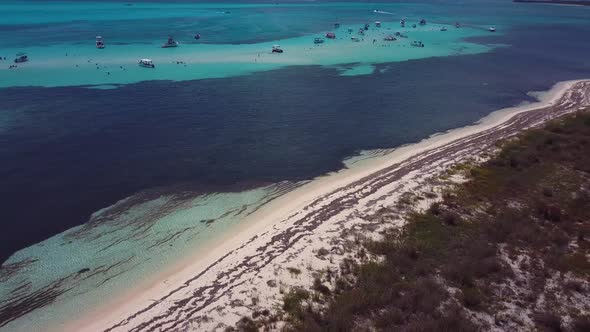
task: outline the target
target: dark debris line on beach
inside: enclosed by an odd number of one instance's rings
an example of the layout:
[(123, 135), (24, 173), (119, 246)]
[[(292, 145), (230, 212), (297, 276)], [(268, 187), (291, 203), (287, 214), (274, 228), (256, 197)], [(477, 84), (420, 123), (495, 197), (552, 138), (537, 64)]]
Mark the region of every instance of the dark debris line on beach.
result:
[[(289, 221), (290, 227), (280, 234), (273, 236), (267, 243), (256, 250), (257, 254), (244, 257), (240, 264), (235, 265), (219, 274), (214, 282), (204, 282), (200, 279), (208, 271), (222, 265), (229, 258), (257, 238), (252, 238), (240, 247), (226, 254), (206, 269), (163, 297), (104, 331), (157, 331), (161, 329), (175, 330), (187, 327), (189, 320), (203, 314), (206, 308), (244, 282), (242, 276), (260, 270), (286, 251), (329, 218), (338, 214), (349, 208), (386, 185), (398, 180), (413, 171), (423, 169), (436, 162), (447, 159), (449, 155), (476, 155), (482, 151), (492, 148), (497, 140), (515, 135), (525, 129), (538, 126), (549, 120), (577, 110), (580, 104), (589, 103), (590, 93), (590, 82), (578, 83), (555, 104), (544, 108), (517, 114), (505, 123), (490, 129), (459, 139), (444, 146), (420, 153), (401, 163), (385, 168), (334, 192), (323, 196), (309, 204), (305, 210), (312, 211), (293, 221)], [(348, 194), (339, 196), (333, 194), (344, 191)], [(180, 295), (191, 289), (190, 295)]]

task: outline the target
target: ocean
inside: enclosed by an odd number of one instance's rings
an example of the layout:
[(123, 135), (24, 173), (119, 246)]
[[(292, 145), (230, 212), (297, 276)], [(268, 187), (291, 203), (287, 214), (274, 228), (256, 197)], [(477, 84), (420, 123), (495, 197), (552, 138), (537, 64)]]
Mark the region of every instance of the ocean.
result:
[[(0, 5), (0, 55), (9, 59), (0, 61), (0, 261), (0, 329), (15, 330), (30, 329), (81, 312), (154, 271), (230, 229), (263, 204), (316, 177), (344, 168), (343, 160), (367, 150), (391, 148), (420, 140), (434, 133), (470, 124), (495, 110), (533, 100), (527, 92), (545, 90), (558, 81), (590, 77), (590, 7), (540, 5), (484, 0), (480, 1), (422, 1), (398, 3), (343, 2), (255, 3), (210, 3), (139, 1), (127, 2), (3, 1)], [(405, 29), (410, 38), (387, 43), (381, 37), (399, 30), (399, 18), (406, 17), (410, 25), (424, 16), (427, 26)], [(351, 42), (348, 27), (356, 33), (365, 22), (372, 24), (360, 43)], [(339, 38), (314, 47), (313, 38), (334, 30)], [(155, 59), (156, 69), (139, 68), (135, 61), (145, 55)], [(162, 49), (158, 46), (171, 34), (181, 43), (177, 49)], [(9, 69), (17, 52), (26, 52), (31, 61)], [(94, 36), (101, 34), (108, 45), (103, 51), (94, 47)], [(416, 37), (425, 42), (424, 50), (408, 46)], [(280, 44), (286, 51), (279, 55), (269, 53), (273, 44)], [(383, 21), (383, 28), (373, 26), (376, 20)], [(486, 30), (493, 25), (498, 29), (494, 34)], [(453, 27), (454, 22), (461, 22), (462, 28)]]

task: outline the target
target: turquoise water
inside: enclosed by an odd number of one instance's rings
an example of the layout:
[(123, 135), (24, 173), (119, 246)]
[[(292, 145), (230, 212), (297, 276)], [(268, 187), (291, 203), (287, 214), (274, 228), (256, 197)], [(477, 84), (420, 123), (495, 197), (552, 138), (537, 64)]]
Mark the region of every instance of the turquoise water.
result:
[[(196, 4), (188, 2), (146, 3), (104, 2), (4, 1), (0, 2), (0, 55), (10, 58), (0, 64), (0, 174), (2, 181), (2, 255), (8, 258), (0, 270), (0, 330), (33, 331), (94, 307), (104, 299), (132, 286), (227, 231), (260, 206), (306, 180), (342, 168), (342, 159), (363, 149), (388, 148), (421, 139), (435, 132), (467, 124), (494, 110), (527, 99), (526, 91), (547, 89), (554, 81), (590, 76), (590, 45), (582, 42), (590, 30), (590, 11), (586, 8), (523, 5), (505, 1), (376, 3)], [(371, 23), (363, 42), (352, 42), (347, 31), (351, 26), (354, 34), (365, 23)], [(11, 60), (19, 52), (26, 52), (32, 61), (10, 70)], [(315, 47), (312, 39), (333, 30), (338, 38)], [(385, 43), (382, 36), (398, 31), (406, 32), (410, 38)], [(171, 34), (182, 44), (176, 50), (158, 47)], [(147, 56), (156, 62), (156, 70), (139, 68), (135, 62)], [(94, 48), (94, 36), (101, 34), (108, 45), (103, 51)], [(280, 44), (286, 53), (270, 54), (272, 44)], [(422, 16), (430, 22), (425, 27), (411, 28)], [(408, 29), (399, 29), (399, 17), (408, 17)], [(411, 40), (422, 40), (427, 47), (411, 48)], [(485, 30), (490, 24), (499, 28), (495, 35)], [(459, 20), (465, 27), (456, 29), (450, 25)], [(197, 32), (203, 36), (198, 42), (191, 38)], [(342, 23), (340, 29), (332, 29), (335, 21)], [(392, 14), (375, 14), (375, 8)], [(371, 24), (379, 19), (381, 29)]]
[[(187, 80), (236, 76), (288, 66), (303, 65), (318, 65), (327, 66), (349, 64), (360, 68), (344, 71), (343, 75), (360, 75), (373, 73), (368, 68), (373, 64), (431, 57), (479, 53), (488, 51), (491, 47), (463, 41), (463, 38), (488, 35), (487, 26), (482, 22), (456, 29), (449, 25), (455, 22), (448, 18), (433, 16), (432, 20), (438, 22), (412, 28), (418, 19), (408, 19), (407, 27), (401, 29), (398, 18), (406, 15), (408, 9), (399, 5), (385, 6), (391, 14), (373, 13), (374, 5), (360, 4), (288, 5), (224, 5), (228, 14), (219, 10), (220, 4), (169, 4), (161, 11), (162, 4), (136, 4), (130, 7), (122, 3), (69, 3), (52, 4), (32, 2), (26, 9), (10, 3), (0, 4), (0, 9), (9, 14), (7, 24), (71, 24), (76, 21), (83, 21), (86, 29), (90, 29), (88, 20), (96, 27), (96, 32), (87, 31), (84, 36), (76, 35), (74, 40), (58, 40), (41, 46), (33, 39), (27, 43), (1, 49), (2, 54), (16, 54), (24, 51), (31, 60), (15, 69), (1, 66), (0, 87), (23, 86), (65, 86), (123, 84), (151, 80)], [(125, 41), (119, 32), (104, 33), (100, 22), (105, 21), (127, 22), (123, 35), (143, 20), (168, 22), (175, 19), (192, 27), (194, 21), (218, 19), (230, 26), (220, 31), (201, 31), (195, 26), (193, 32), (203, 34), (202, 41), (192, 40), (186, 25), (175, 22), (179, 27), (167, 27), (156, 36), (153, 32), (135, 36), (136, 29)], [(310, 24), (318, 29), (297, 36), (259, 41), (259, 29), (265, 29), (270, 18), (276, 26), (285, 22), (274, 19), (274, 11), (286, 16), (292, 9), (300, 9), (325, 11), (323, 16), (317, 16)], [(359, 13), (356, 24), (343, 24), (337, 29), (333, 27), (333, 22), (340, 22), (338, 15), (333, 13), (341, 10)], [(169, 34), (174, 34), (180, 43), (179, 48), (169, 49), (159, 48)], [(228, 35), (242, 35), (255, 41), (246, 44), (224, 43)], [(334, 31), (338, 38), (319, 45), (313, 43), (314, 37), (323, 37), (328, 31)], [(105, 49), (95, 49), (93, 35), (102, 35), (108, 45)], [(140, 68), (136, 62), (143, 58), (153, 59), (156, 69)], [(383, 37), (399, 32), (409, 36), (393, 42), (384, 41)], [(285, 52), (281, 54), (271, 54), (271, 47), (279, 43)], [(363, 36), (357, 33), (365, 22), (371, 23), (371, 27)], [(428, 47), (420, 48), (409, 45), (415, 40), (422, 41)], [(383, 21), (381, 27), (374, 27), (375, 20)], [(258, 28), (241, 30), (247, 24)], [(360, 38), (360, 42), (351, 41), (352, 36)], [(445, 32), (439, 30), (445, 25), (450, 29)], [(295, 30), (292, 35), (301, 34), (300, 30)]]

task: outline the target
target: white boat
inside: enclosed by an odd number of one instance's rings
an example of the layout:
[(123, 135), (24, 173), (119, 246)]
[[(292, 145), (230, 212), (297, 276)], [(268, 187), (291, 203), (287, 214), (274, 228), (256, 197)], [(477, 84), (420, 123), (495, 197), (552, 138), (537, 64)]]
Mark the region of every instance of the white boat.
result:
[(357, 37), (353, 36), (352, 38), (351, 36), (351, 40), (355, 42), (360, 42), (360, 39)]
[(105, 48), (105, 44), (103, 40), (102, 36), (96, 36), (96, 48), (100, 49), (104, 49)]
[(178, 47), (179, 43), (174, 40), (173, 37), (170, 36), (167, 41), (167, 42), (162, 45), (161, 47), (163, 48), (167, 48)]
[(376, 21), (375, 24), (376, 27), (381, 27), (381, 22), (380, 21)]
[(155, 68), (155, 65), (154, 65), (152, 60), (150, 59), (140, 59), (138, 63), (140, 67), (151, 68)]
[(491, 26), (491, 28), (490, 26), (488, 30), (491, 32), (495, 32), (496, 30), (497, 29), (493, 26)]
[(279, 46), (281, 45), (273, 45), (272, 49), (272, 53), (283, 53), (283, 51), (281, 47)]

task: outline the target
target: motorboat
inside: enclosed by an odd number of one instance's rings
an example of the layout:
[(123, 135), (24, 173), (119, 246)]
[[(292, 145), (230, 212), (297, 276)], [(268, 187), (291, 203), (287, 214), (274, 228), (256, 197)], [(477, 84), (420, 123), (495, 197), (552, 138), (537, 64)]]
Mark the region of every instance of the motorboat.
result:
[(169, 48), (178, 47), (179, 45), (179, 43), (174, 40), (172, 36), (170, 36), (167, 41), (167, 42), (162, 45), (161, 47), (164, 48)]
[(407, 35), (400, 32), (395, 32), (394, 36), (402, 38), (408, 38), (408, 36)]
[(421, 25), (426, 25), (426, 20), (425, 19), (421, 19), (419, 23)]
[(336, 39), (336, 37), (335, 33), (331, 32), (329, 32), (325, 34), (326, 38), (332, 39)]
[(412, 41), (411, 44), (411, 46), (416, 47), (424, 47), (424, 44), (420, 41)]
[(334, 28), (338, 29), (340, 27), (340, 23), (334, 23)]
[(461, 24), (459, 22), (455, 22), (455, 28), (461, 28)]
[(347, 30), (349, 34), (353, 32), (353, 29), (352, 28), (348, 28), (348, 30)]
[(385, 41), (396, 41), (397, 39), (397, 38), (391, 35), (389, 35), (385, 37), (382, 39)]
[(280, 46), (281, 45), (273, 45), (272, 48), (272, 53), (282, 53), (284, 52)]
[(444, 25), (440, 30), (441, 31), (447, 31), (447, 29)]
[(100, 49), (104, 49), (105, 48), (105, 44), (103, 39), (102, 36), (96, 36), (96, 42), (95, 40), (96, 48)]
[(354, 36), (352, 38), (351, 36), (351, 41), (356, 42), (360, 42), (360, 39), (358, 37)]
[(365, 24), (364, 26), (364, 30), (368, 30), (370, 26), (369, 24)]
[(27, 55), (23, 53), (18, 53), (17, 55), (16, 53), (16, 58), (14, 60), (15, 63), (23, 63), (28, 61), (29, 60)]
[(380, 21), (376, 21), (375, 24), (376, 27), (381, 27), (381, 22)]
[(494, 26), (490, 26), (488, 30), (491, 32), (496, 32), (496, 28)]
[(322, 38), (317, 37), (315, 38), (314, 39), (314, 44), (319, 44), (324, 43), (324, 39)]
[(199, 40), (201, 37), (201, 35), (199, 34), (195, 34), (194, 38), (195, 40)]
[(155, 66), (152, 60), (150, 59), (140, 59), (138, 63), (140, 67), (149, 68), (155, 68)]
[(414, 24), (413, 23), (412, 28), (416, 28), (417, 26), (418, 25)]

